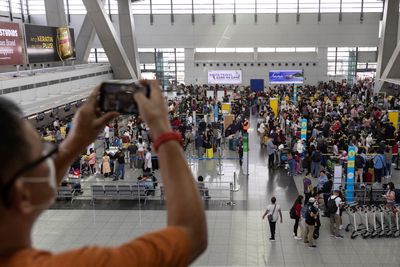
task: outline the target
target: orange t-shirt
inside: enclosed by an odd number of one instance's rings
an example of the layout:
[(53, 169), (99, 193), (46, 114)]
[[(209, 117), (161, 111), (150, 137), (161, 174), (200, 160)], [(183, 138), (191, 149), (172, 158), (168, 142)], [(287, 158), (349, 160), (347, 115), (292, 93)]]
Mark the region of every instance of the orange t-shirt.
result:
[(184, 231), (176, 227), (170, 227), (163, 230), (145, 235), (125, 244), (115, 248), (89, 247), (68, 251), (58, 254), (53, 254), (49, 252), (37, 250), (33, 248), (22, 250), (6, 258), (0, 258), (0, 267), (72, 267), (133, 267), (138, 266), (142, 267), (149, 266), (161, 267), (176, 266), (188, 266), (188, 255), (189, 241), (187, 236)]

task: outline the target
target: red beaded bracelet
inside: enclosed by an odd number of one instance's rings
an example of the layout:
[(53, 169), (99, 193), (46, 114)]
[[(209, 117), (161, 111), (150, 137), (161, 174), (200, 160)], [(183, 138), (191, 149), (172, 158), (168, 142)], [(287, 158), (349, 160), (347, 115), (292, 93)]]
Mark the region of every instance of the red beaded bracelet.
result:
[(161, 134), (156, 140), (153, 145), (154, 148), (156, 152), (157, 152), (160, 146), (164, 143), (170, 141), (177, 141), (182, 147), (183, 143), (183, 142), (181, 134), (176, 132), (168, 132)]

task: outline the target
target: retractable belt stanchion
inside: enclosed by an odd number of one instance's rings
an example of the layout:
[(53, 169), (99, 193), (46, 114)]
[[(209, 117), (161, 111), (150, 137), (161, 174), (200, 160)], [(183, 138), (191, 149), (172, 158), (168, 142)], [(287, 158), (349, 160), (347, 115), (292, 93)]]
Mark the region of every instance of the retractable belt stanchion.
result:
[(225, 174), (222, 171), (222, 167), (221, 158), (222, 150), (220, 146), (218, 149), (219, 153), (218, 154), (218, 164), (217, 162), (218, 169), (218, 173), (216, 173), (220, 176), (222, 176)]
[(230, 201), (226, 203), (226, 205), (231, 206), (235, 206), (236, 204), (233, 200), (233, 185), (234, 184), (230, 183)]
[(233, 191), (235, 192), (239, 191), (239, 188), (237, 188), (237, 176), (236, 172), (234, 172), (233, 185)]

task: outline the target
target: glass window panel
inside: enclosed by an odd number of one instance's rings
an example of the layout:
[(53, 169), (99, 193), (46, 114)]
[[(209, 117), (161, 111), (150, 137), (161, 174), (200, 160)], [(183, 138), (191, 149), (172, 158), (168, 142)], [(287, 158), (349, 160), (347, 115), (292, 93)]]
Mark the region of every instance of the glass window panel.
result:
[(279, 0), (278, 3), (278, 13), (297, 13), (297, 0)]
[(255, 13), (255, 0), (236, 0), (236, 13)]
[(273, 47), (260, 47), (256, 49), (258, 50), (256, 51), (261, 52), (276, 52), (276, 49)]
[(19, 0), (11, 0), (11, 8), (13, 15), (15, 15), (20, 16), (22, 13), (21, 4)]
[(321, 0), (321, 12), (324, 13), (336, 13), (340, 12), (340, 0)]
[(235, 52), (235, 48), (216, 48), (216, 52)]
[(173, 0), (173, 13), (176, 14), (191, 14), (192, 12), (192, 0)]
[(138, 52), (154, 52), (154, 48), (138, 48)]
[(274, 0), (257, 0), (257, 13), (276, 13), (276, 1)]
[(8, 0), (0, 0), (0, 11), (9, 12), (9, 5)]
[(254, 52), (254, 48), (236, 48), (236, 52), (246, 53), (250, 53)]
[(204, 52), (215, 52), (215, 48), (195, 48), (195, 52), (201, 53)]
[(358, 51), (377, 51), (377, 47), (358, 47)]
[(214, 0), (215, 6), (215, 13), (224, 13), (233, 14), (234, 12), (234, 0)]
[(297, 50), (293, 47), (278, 47), (280, 48), (276, 48), (276, 52), (294, 52)]
[(213, 0), (194, 0), (194, 13), (199, 14), (212, 14), (213, 12)]
[(361, 1), (363, 0), (342, 0), (342, 12), (351, 13), (360, 13), (361, 11)]
[(369, 0), (364, 0), (364, 2), (363, 11), (367, 13), (378, 12), (383, 12), (383, 1)]
[(171, 12), (171, 1), (169, 0), (153, 0), (152, 2), (152, 6), (153, 14), (170, 14)]
[(302, 13), (317, 13), (318, 11), (319, 0), (299, 0), (299, 12)]
[(296, 47), (296, 52), (316, 52), (316, 48), (314, 47)]
[(141, 1), (132, 3), (132, 10), (133, 14), (150, 14), (150, 0), (145, 0)]

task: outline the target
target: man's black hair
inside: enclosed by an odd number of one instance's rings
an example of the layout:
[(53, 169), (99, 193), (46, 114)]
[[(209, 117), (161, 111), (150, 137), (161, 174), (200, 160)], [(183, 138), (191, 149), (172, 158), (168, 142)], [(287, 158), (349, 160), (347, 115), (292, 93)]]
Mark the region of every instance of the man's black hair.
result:
[(17, 170), (17, 169), (21, 167), (20, 164), (27, 163), (26, 160), (29, 154), (27, 150), (29, 147), (29, 143), (27, 142), (27, 138), (24, 134), (23, 126), (21, 118), (23, 114), (19, 107), (13, 102), (3, 97), (0, 97), (0, 124), (2, 127), (0, 137), (0, 168), (2, 171), (0, 174), (0, 188)]

